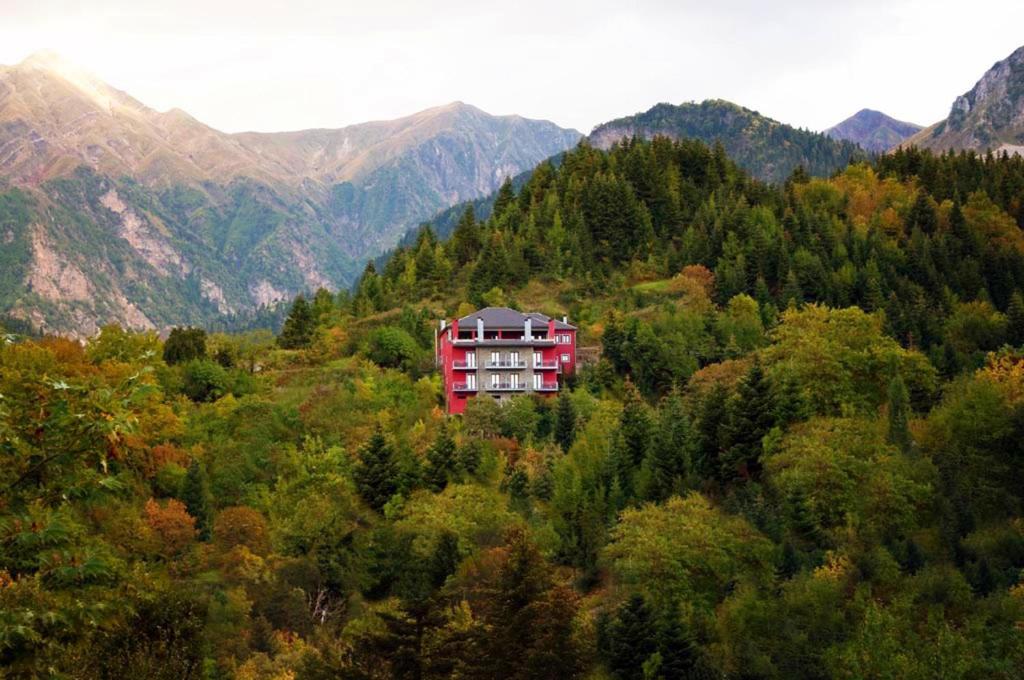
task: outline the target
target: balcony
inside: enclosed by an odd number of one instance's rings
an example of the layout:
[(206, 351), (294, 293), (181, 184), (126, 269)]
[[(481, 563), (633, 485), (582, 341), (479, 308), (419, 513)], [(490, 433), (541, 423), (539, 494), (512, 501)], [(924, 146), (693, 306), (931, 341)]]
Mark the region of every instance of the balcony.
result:
[(476, 370), (477, 366), (475, 362), (461, 361), (453, 361), (452, 366), (454, 370)]
[(491, 338), (485, 338), (481, 340), (474, 338), (457, 338), (452, 340), (453, 345), (462, 347), (471, 346), (554, 346), (556, 341), (552, 338), (545, 338), (541, 337), (527, 338), (524, 336), (515, 336), (517, 337)]
[(558, 362), (555, 360), (551, 361), (533, 361), (533, 369), (544, 370), (551, 370), (558, 369)]
[(520, 383), (515, 384), (509, 383), (500, 383), (496, 384), (490, 384), (487, 389), (489, 392), (506, 392), (525, 391), (527, 385)]
[(538, 392), (555, 392), (559, 390), (559, 386), (558, 383), (545, 383), (533, 389)]
[(514, 362), (508, 360), (500, 361), (495, 362), (493, 361), (487, 361), (484, 366), (488, 369), (526, 369), (526, 363), (522, 361)]
[(467, 383), (453, 383), (453, 392), (477, 392), (478, 390), (475, 384), (471, 385)]

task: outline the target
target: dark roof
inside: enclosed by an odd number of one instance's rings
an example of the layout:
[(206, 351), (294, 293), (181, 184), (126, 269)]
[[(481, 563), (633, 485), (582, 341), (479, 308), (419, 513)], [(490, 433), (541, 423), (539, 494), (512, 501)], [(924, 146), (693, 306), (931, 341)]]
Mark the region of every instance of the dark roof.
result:
[[(458, 319), (459, 327), (475, 327), (478, 318), (482, 319), (486, 329), (518, 329), (524, 326), (526, 318), (530, 318), (532, 324), (546, 327), (551, 317), (535, 312), (524, 313), (505, 307), (487, 307)], [(574, 326), (556, 319), (555, 324), (556, 330), (577, 330)]]

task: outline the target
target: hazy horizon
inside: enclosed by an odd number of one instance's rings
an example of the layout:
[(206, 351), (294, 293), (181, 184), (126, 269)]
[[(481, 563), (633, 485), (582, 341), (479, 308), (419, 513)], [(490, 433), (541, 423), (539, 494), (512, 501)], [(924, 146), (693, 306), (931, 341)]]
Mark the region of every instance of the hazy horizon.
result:
[(0, 63), (11, 65), (40, 50), (51, 50), (156, 109), (181, 108), (209, 125), (230, 132), (335, 128), (366, 121), (396, 118), (459, 100), (496, 115), (517, 114), (588, 132), (601, 122), (648, 109), (656, 103), (726, 99), (792, 125), (821, 131), (866, 107), (925, 126), (945, 117), (954, 98), (972, 87), (985, 70), (1024, 43), (1016, 27), (1024, 24), (1024, 3), (978, 2), (965, 13), (961, 3), (875, 0), (852, 7), (823, 6), (804, 0), (776, 3), (771, 7), (741, 0), (708, 6), (697, 3), (641, 2), (627, 9), (610, 2), (548, 6), (532, 0), (506, 11), (453, 0), (426, 6), (402, 0), (366, 5), (300, 0), (285, 8), (255, 8), (238, 0), (215, 2), (182, 1), (174, 9), (159, 3), (113, 0), (82, 9), (70, 0), (7, 0), (0, 35)]

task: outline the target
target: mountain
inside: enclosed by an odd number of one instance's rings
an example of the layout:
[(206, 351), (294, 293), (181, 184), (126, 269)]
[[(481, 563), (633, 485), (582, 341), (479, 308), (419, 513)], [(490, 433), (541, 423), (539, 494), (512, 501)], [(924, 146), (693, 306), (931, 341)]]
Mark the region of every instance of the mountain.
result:
[(448, 206), (491, 193), (502, 181), (573, 145), (582, 135), (550, 123), (513, 116), (493, 116), (459, 101), (396, 120), (372, 122), (340, 128), (277, 133), (228, 134), (209, 127), (181, 110), (157, 111), (51, 54), (42, 52), (14, 66), (0, 67), (0, 237), (6, 270), (0, 277), (0, 311), (44, 330), (90, 335), (106, 321), (144, 329), (208, 321), (223, 315), (250, 315), (260, 308), (320, 286), (338, 288), (350, 284), (363, 261), (391, 247), (411, 227)]
[(869, 109), (863, 109), (836, 125), (825, 130), (824, 134), (834, 139), (850, 141), (871, 152), (881, 153), (896, 146), (901, 142), (921, 130), (923, 126), (897, 120), (881, 112)]
[(929, 127), (905, 141), (907, 145), (913, 145), (938, 151), (961, 149), (1006, 151), (1024, 154), (1024, 47), (1021, 47), (988, 70), (970, 91), (956, 98), (946, 119)]
[(707, 100), (701, 103), (686, 103), (679, 105), (661, 103), (645, 112), (611, 121), (598, 126), (590, 133), (589, 140), (594, 146), (605, 149), (623, 138), (635, 136), (649, 138), (660, 135), (676, 139), (693, 138), (709, 143), (720, 142), (729, 156), (760, 180), (781, 183), (800, 165), (810, 174), (825, 176), (846, 166), (851, 160), (863, 157), (863, 153), (854, 143), (832, 139), (822, 134), (795, 128), (764, 116), (756, 112), (723, 100)]

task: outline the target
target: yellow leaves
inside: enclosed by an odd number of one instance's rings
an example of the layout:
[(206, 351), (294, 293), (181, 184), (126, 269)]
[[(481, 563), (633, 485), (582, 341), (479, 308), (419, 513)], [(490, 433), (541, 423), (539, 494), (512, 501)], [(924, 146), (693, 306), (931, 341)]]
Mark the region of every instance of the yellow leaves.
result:
[(813, 571), (813, 578), (836, 583), (841, 583), (847, 581), (853, 572), (854, 566), (848, 556), (840, 554), (835, 551), (827, 551), (824, 563)]
[(996, 353), (990, 353), (985, 367), (979, 370), (979, 376), (983, 379), (990, 381), (1000, 387), (1006, 397), (1011, 404), (1018, 404), (1024, 397), (1024, 356), (1008, 351), (1004, 351)]
[(990, 247), (996, 248), (1009, 249), (1019, 253), (1024, 253), (1024, 235), (1013, 219), (1006, 212), (1001, 209), (983, 192), (974, 192), (969, 198), (963, 209), (963, 214), (968, 224), (982, 234)]

